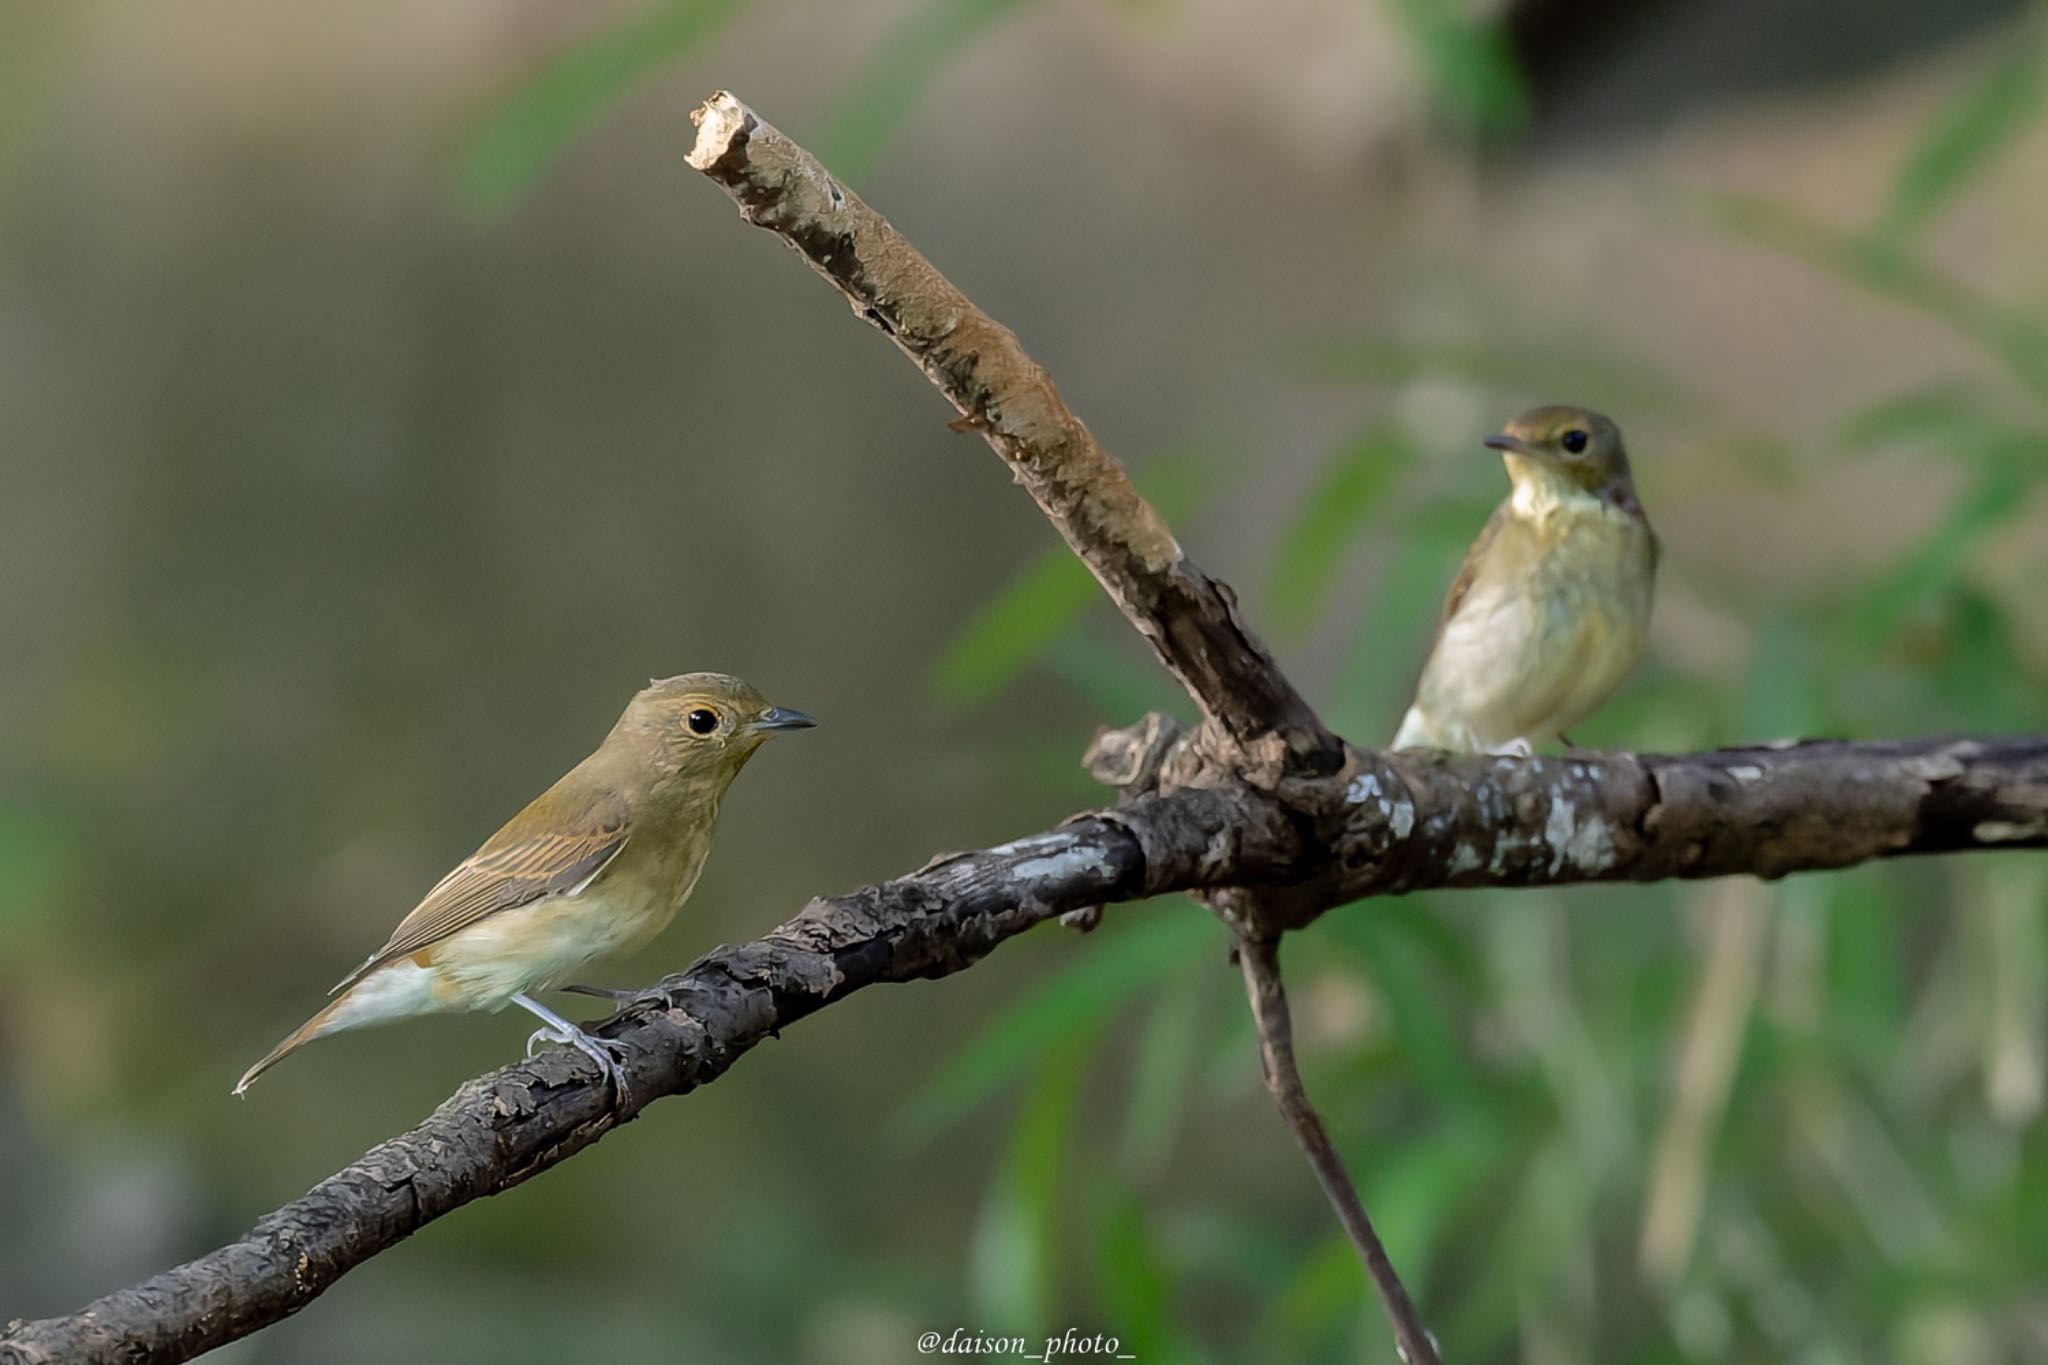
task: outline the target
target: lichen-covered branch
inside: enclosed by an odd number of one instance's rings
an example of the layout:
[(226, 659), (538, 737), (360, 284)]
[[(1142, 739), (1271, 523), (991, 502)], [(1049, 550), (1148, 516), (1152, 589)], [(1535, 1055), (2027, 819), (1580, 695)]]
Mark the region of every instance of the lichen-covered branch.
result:
[[(1592, 754), (1528, 760), (1350, 753), (1345, 769), (1329, 777), (1288, 780), (1277, 792), (1241, 785), (1156, 790), (1174, 745), (1158, 743), (1116, 774), (1129, 784), (1124, 804), (997, 848), (946, 857), (911, 875), (811, 904), (764, 938), (717, 951), (662, 985), (602, 1031), (629, 1041), (631, 1094), (639, 1104), (710, 1083), (761, 1040), (865, 986), (963, 971), (1004, 940), (1070, 910), (1179, 891), (1252, 887), (1303, 922), (1351, 898), (1440, 886), (1510, 886), (1802, 871), (1909, 854), (2048, 846), (2048, 736), (1854, 744), (1831, 742), (1671, 756)], [(18, 1324), (0, 1336), (0, 1364), (180, 1361), (296, 1312), (349, 1270), (468, 1201), (501, 1191), (572, 1156), (630, 1117), (582, 1055), (563, 1050), (469, 1081), (431, 1117), (262, 1219), (238, 1241), (63, 1317)]]
[(1355, 751), (1341, 805), (1324, 807), (1336, 784), (1324, 781), (1297, 787), (1298, 809), (1321, 808), (1324, 829), (1334, 828), (1328, 887), (1298, 886), (1287, 893), (1309, 916), (1344, 900), (1429, 887), (1550, 885), (1603, 880), (1653, 881), (1744, 874), (1768, 878), (1904, 855), (2048, 846), (2048, 736), (1868, 741), (1812, 741), (1674, 755), (1579, 753), (1556, 758), (1512, 759)]
[(884, 219), (834, 178), (807, 152), (728, 93), (720, 92), (695, 112), (698, 134), (687, 161), (726, 190), (748, 221), (776, 233), (912, 359), (962, 415), (958, 424), (985, 437), (1228, 742), (1230, 765), (1267, 778), (1288, 767), (1327, 772), (1336, 765), (1340, 747), (1239, 616), (1233, 593), (1190, 561), (1158, 513), (1136, 492), (1121, 466), (1062, 401), (1049, 374), (1023, 350), (1014, 333), (982, 312)]

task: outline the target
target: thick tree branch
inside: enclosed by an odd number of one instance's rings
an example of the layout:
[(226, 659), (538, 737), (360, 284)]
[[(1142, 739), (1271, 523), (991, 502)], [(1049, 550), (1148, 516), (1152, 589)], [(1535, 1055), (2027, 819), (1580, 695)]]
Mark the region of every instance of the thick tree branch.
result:
[(916, 363), (963, 416), (956, 425), (982, 434), (1229, 743), (1231, 764), (1270, 778), (1284, 765), (1326, 772), (1335, 767), (1340, 747), (1240, 617), (1233, 593), (1189, 560), (1162, 519), (1137, 492), (1121, 467), (1062, 401), (1048, 373), (1023, 350), (1013, 332), (984, 314), (878, 214), (836, 180), (812, 156), (728, 93), (718, 93), (695, 113), (699, 132), (688, 163), (726, 189), (748, 221), (778, 234)]
[[(1069, 910), (1161, 894), (1249, 886), (1282, 901), (1301, 921), (1354, 896), (1445, 886), (1515, 886), (1796, 871), (1909, 854), (2048, 845), (2048, 737), (1803, 745), (1676, 756), (1591, 755), (1529, 761), (1352, 753), (1346, 772), (1265, 791), (1242, 785), (1134, 793), (1123, 805), (995, 849), (950, 856), (906, 877), (812, 904), (764, 938), (719, 950), (662, 985), (602, 1031), (630, 1041), (632, 1096), (643, 1102), (708, 1084), (764, 1038), (868, 984), (948, 975), (967, 968), (1004, 940)], [(582, 1055), (563, 1050), (471, 1080), (421, 1126), (388, 1142), (263, 1219), (237, 1242), (61, 1317), (13, 1325), (0, 1340), (0, 1362), (178, 1362), (296, 1312), (349, 1270), (462, 1204), (505, 1189), (575, 1154), (630, 1117)], [(1157, 762), (1127, 774), (1137, 787), (1157, 778)]]

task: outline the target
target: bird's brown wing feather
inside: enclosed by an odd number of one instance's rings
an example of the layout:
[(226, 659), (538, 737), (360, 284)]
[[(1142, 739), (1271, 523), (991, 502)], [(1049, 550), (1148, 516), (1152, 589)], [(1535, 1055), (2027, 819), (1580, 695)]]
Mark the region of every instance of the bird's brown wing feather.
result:
[(387, 944), (335, 987), (330, 994), (347, 989), (372, 972), (429, 947), (495, 913), (525, 905), (544, 896), (573, 889), (601, 871), (625, 845), (629, 833), (623, 810), (593, 811), (589, 824), (579, 829), (553, 830), (536, 820), (532, 829), (524, 811), (474, 854), (443, 878), (396, 928)]
[(1475, 582), (1481, 562), (1499, 533), (1508, 513), (1508, 504), (1504, 501), (1494, 512), (1470, 548), (1447, 593), (1438, 624), (1438, 635), (1455, 614)]

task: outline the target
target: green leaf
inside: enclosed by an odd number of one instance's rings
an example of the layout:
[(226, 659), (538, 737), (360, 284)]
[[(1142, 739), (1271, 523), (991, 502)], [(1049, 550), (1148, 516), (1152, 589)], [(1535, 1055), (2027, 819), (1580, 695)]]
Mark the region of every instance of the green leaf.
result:
[(1221, 942), (1208, 915), (1171, 903), (1145, 912), (1126, 928), (1113, 922), (1098, 931), (1088, 950), (1025, 997), (1004, 1009), (946, 1062), (907, 1105), (901, 1124), (912, 1137), (922, 1137), (958, 1120), (1035, 1064), (1047, 1049), (1094, 1039), (1104, 1021), (1130, 1004), (1144, 984), (1180, 973), (1205, 954), (1221, 954)]
[[(1090, 639), (1085, 633), (1070, 630), (1053, 637), (1036, 662), (1069, 685), (1096, 715), (1131, 718), (1153, 710), (1190, 715), (1188, 699), (1165, 672), (1142, 642), (1130, 633), (1109, 642)], [(1070, 751), (1061, 760), (1070, 772), (1080, 771)]]
[(1139, 1036), (1125, 1115), (1122, 1154), (1123, 1167), (1134, 1181), (1160, 1169), (1166, 1162), (1195, 1089), (1205, 1034), (1204, 1006), (1210, 974), (1187, 970), (1164, 985)]
[[(1385, 1248), (1427, 1321), (1443, 1321), (1427, 1302), (1431, 1267), (1443, 1243), (1465, 1225), (1464, 1214), (1486, 1178), (1497, 1170), (1504, 1157), (1503, 1133), (1484, 1123), (1455, 1126), (1428, 1141), (1375, 1145), (1360, 1141), (1347, 1143), (1346, 1158)], [(1361, 1311), (1378, 1319), (1373, 1288), (1350, 1241), (1342, 1236), (1330, 1236), (1303, 1257), (1286, 1290), (1272, 1308), (1270, 1330), (1315, 1338)]]
[(1323, 930), (1361, 962), (1389, 1014), (1388, 1038), (1403, 1070), (1426, 1088), (1433, 1102), (1448, 1114), (1469, 1113), (1485, 1108), (1487, 1096), (1486, 1075), (1468, 1058), (1459, 1002), (1436, 977), (1414, 937), (1393, 923), (1381, 923), (1379, 915), (1353, 913), (1327, 917)]
[[(1567, 1277), (1590, 1256), (1596, 1228), (1590, 1216), (1599, 1183), (1595, 1157), (1566, 1132), (1537, 1139), (1513, 1202), (1496, 1212), (1508, 1264), (1522, 1297), (1561, 1308), (1569, 1300), (1561, 1294)], [(1591, 1359), (1593, 1352), (1573, 1348), (1567, 1358)], [(1564, 1342), (1564, 1348), (1583, 1347), (1584, 1342)], [(1564, 1322), (1551, 1325), (1563, 1330)]]
[(1946, 517), (1891, 570), (1860, 594), (1846, 621), (1845, 638), (1851, 647), (1865, 653), (1883, 644), (1901, 624), (1906, 615), (1934, 590), (1955, 585), (1964, 560), (1986, 535), (2026, 510), (2033, 472), (2022, 461), (1993, 457), (1983, 475), (1951, 508)]
[(1145, 1205), (1127, 1196), (1115, 1197), (1096, 1213), (1094, 1232), (1095, 1297), (1103, 1318), (1119, 1340), (1118, 1352), (1163, 1365), (1203, 1360), (1205, 1355), (1177, 1324), (1173, 1301), (1174, 1281), (1149, 1222)]
[(1100, 600), (1100, 588), (1086, 568), (1064, 544), (1043, 553), (1006, 586), (976, 610), (945, 649), (932, 669), (930, 685), (940, 699), (958, 707), (984, 701), (1049, 648), (1091, 604)]
[(19, 954), (58, 927), (60, 900), (53, 892), (68, 858), (67, 842), (56, 825), (5, 804), (0, 804), (0, 949)]
[(1910, 994), (1904, 965), (1919, 956), (1906, 948), (1902, 913), (1887, 882), (1864, 869), (1851, 869), (1820, 884), (1824, 915), (1826, 1015), (1830, 1037), (1857, 1059), (1875, 1066), (1887, 1066), (1896, 1060), (1899, 1035), (1905, 1025)]
[(1480, 532), (1492, 507), (1475, 500), (1459, 498), (1435, 502), (1407, 521), (1408, 535), (1383, 568), (1352, 635), (1353, 642), (1339, 684), (1326, 709), (1326, 718), (1338, 732), (1364, 741), (1381, 734), (1391, 737), (1425, 656), (1445, 594), (1454, 577), (1463, 548)]
[(1980, 294), (1885, 237), (1845, 234), (1785, 205), (1761, 197), (1718, 192), (1692, 196), (1709, 222), (1730, 235), (1785, 253), (1870, 294), (1897, 302), (1967, 338), (1998, 361), (2039, 400), (2048, 404), (2048, 327), (2027, 312), (2004, 306)]
[(1287, 1288), (1272, 1309), (1273, 1327), (1307, 1339), (1325, 1334), (1332, 1325), (1351, 1316), (1371, 1297), (1373, 1290), (1351, 1241), (1340, 1235), (1325, 1235), (1298, 1265)]
[(1184, 1279), (1206, 1281), (1241, 1291), (1261, 1301), (1274, 1299), (1290, 1284), (1301, 1253), (1294, 1238), (1274, 1227), (1267, 1217), (1243, 1217), (1221, 1207), (1197, 1206), (1173, 1210), (1164, 1229), (1163, 1251)]
[(1398, 475), (1415, 468), (1414, 452), (1398, 429), (1380, 424), (1352, 436), (1329, 460), (1294, 525), (1284, 536), (1274, 566), (1272, 594), (1279, 618), (1297, 629), (1314, 619), (1330, 586), (1334, 568), (1367, 518), (1380, 506), (1385, 491)]
[(1479, 136), (1492, 137), (1516, 132), (1526, 123), (1529, 102), (1526, 87), (1496, 13), (1456, 0), (1393, 0), (1392, 10), (1418, 56), (1438, 110), (1456, 127)]
[(472, 211), (490, 217), (500, 216), (516, 205), (571, 141), (642, 80), (716, 36), (742, 9), (747, 0), (658, 0), (636, 16), (588, 35), (519, 87), (492, 112), (468, 142), (457, 177), (458, 197)]
[(811, 141), (818, 160), (843, 181), (860, 181), (872, 170), (881, 152), (919, 102), (927, 86), (951, 56), (981, 34), (983, 30), (1022, 7), (1028, 0), (929, 0), (900, 19), (884, 41), (881, 52), (865, 66), (851, 89), (841, 98), (821, 133)]
[(1841, 424), (1836, 437), (1838, 445), (1850, 449), (1904, 445), (1944, 445), (1980, 442), (1989, 431), (2004, 428), (1994, 398), (1974, 379), (1955, 376), (1885, 396), (1854, 413)]
[(2044, 67), (2037, 25), (2031, 23), (2023, 40), (2013, 44), (1933, 122), (1895, 177), (1888, 202), (1872, 230), (1875, 236), (1899, 247), (1922, 228), (2032, 125), (2042, 105)]
[(1503, 1165), (1504, 1136), (1511, 1126), (1475, 1114), (1471, 1120), (1444, 1126), (1429, 1140), (1369, 1151), (1362, 1143), (1350, 1144), (1359, 1150), (1348, 1152), (1353, 1168), (1361, 1172), (1361, 1195), (1383, 1241), (1411, 1293), (1421, 1304), (1427, 1299), (1435, 1260), (1446, 1244), (1465, 1223), (1465, 1215), (1484, 1182)]
[(1955, 708), (1957, 713), (1941, 718), (1947, 723), (1981, 732), (2037, 729), (2048, 723), (2048, 690), (2018, 648), (2012, 623), (1995, 599), (1964, 586), (1953, 593), (1945, 615), (1945, 637), (1939, 661), (1929, 672), (1926, 684), (1935, 697)]
[(1778, 605), (1768, 611), (1757, 624), (1743, 691), (1736, 707), (1737, 733), (1745, 740), (1759, 741), (1817, 734), (1825, 722), (1818, 681), (1820, 648), (1811, 624)]
[[(1085, 565), (1062, 543), (1044, 551), (964, 622), (933, 666), (927, 683), (940, 701), (961, 708), (983, 702), (1047, 652), (1089, 606), (1102, 600), (1100, 588)], [(1178, 447), (1147, 462), (1142, 473), (1149, 499), (1169, 524), (1189, 512), (1209, 489), (1210, 469), (1202, 451)]]
[(1041, 1333), (1051, 1325), (1057, 1300), (1057, 1236), (1068, 1150), (1074, 1129), (1081, 1078), (1086, 1071), (1087, 1047), (1072, 1041), (1046, 1055), (1037, 1079), (1021, 1106), (976, 1228), (972, 1254), (971, 1275), (978, 1327), (994, 1332)]

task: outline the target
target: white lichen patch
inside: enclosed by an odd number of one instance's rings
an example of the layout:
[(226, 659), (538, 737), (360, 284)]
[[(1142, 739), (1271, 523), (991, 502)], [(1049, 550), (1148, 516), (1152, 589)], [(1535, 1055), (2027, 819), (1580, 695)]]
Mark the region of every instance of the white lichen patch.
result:
[(2036, 836), (2041, 832), (2037, 826), (2007, 821), (1982, 821), (1973, 827), (1973, 837), (1980, 842), (1989, 843), (2007, 842)]
[(1583, 870), (1594, 870), (1604, 867), (1612, 859), (1614, 846), (1612, 822), (1596, 811), (1580, 819), (1575, 802), (1559, 800), (1553, 803), (1547, 817), (1544, 838), (1552, 853), (1550, 870), (1555, 874), (1568, 865)]
[(1471, 846), (1461, 842), (1454, 847), (1449, 865), (1446, 872), (1446, 877), (1455, 877), (1465, 872), (1479, 869), (1483, 864), (1483, 860)]
[(1747, 783), (1761, 780), (1764, 776), (1764, 771), (1762, 767), (1751, 765), (1737, 765), (1727, 769), (1728, 774), (1738, 782)]
[(1075, 836), (1062, 831), (1034, 835), (991, 847), (988, 852), (998, 855), (1028, 854), (1043, 849), (1066, 849), (1075, 843)]
[(1111, 870), (1106, 858), (1098, 848), (1084, 844), (1077, 844), (1061, 852), (1029, 858), (1015, 865), (1014, 872), (1019, 878), (1036, 879), (1066, 879), (1084, 876), (1106, 876)]
[(1896, 770), (1906, 777), (1930, 783), (1951, 780), (1962, 775), (1964, 768), (1952, 751), (1925, 755), (1901, 761)]
[(1406, 839), (1415, 828), (1415, 811), (1412, 801), (1390, 797), (1384, 791), (1376, 775), (1371, 773), (1361, 773), (1348, 784), (1345, 795), (1348, 802), (1354, 806), (1374, 805), (1396, 839)]

